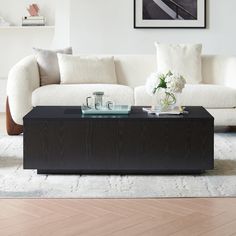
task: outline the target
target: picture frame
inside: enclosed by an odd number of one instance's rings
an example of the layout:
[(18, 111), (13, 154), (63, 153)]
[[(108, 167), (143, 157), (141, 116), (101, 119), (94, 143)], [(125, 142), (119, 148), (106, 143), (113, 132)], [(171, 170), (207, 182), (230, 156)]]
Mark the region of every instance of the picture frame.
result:
[(145, 29), (146, 28), (179, 28), (183, 29), (184, 28), (189, 28), (193, 29), (195, 28), (202, 29), (206, 28), (206, 10), (207, 6), (206, 1), (208, 0), (134, 0), (134, 28), (138, 29), (139, 28)]

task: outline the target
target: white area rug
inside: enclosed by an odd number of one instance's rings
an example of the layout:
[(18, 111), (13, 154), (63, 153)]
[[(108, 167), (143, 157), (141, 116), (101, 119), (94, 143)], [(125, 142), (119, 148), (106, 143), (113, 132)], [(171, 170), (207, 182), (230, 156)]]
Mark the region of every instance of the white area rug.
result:
[(30, 198), (39, 197), (88, 198), (120, 198), (167, 197), (229, 197), (236, 196), (236, 133), (219, 133), (215, 135), (215, 170), (207, 172), (203, 175), (195, 176), (185, 175), (169, 176), (77, 176), (37, 175), (35, 171), (22, 170), (23, 144), (23, 136), (16, 137), (0, 136), (0, 198), (11, 197)]

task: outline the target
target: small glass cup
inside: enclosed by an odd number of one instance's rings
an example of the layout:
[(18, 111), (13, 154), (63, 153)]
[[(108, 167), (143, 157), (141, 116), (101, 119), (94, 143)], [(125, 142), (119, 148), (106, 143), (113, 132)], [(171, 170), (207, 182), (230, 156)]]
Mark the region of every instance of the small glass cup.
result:
[(95, 92), (94, 91), (93, 96), (87, 97), (86, 100), (86, 106), (91, 109), (95, 109), (94, 108), (98, 110), (102, 109), (103, 107), (103, 100), (104, 92)]
[(114, 110), (115, 108), (115, 102), (108, 96), (104, 96), (103, 98), (104, 108), (110, 110)]

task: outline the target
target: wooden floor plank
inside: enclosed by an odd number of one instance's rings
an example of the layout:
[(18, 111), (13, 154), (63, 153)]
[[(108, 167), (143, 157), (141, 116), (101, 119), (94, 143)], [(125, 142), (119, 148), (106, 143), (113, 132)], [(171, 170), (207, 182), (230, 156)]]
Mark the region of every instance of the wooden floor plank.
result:
[(60, 217), (55, 221), (50, 221), (50, 218), (47, 223), (45, 222), (43, 226), (44, 227), (38, 227), (38, 224), (30, 224), (26, 227), (20, 231), (19, 231), (14, 235), (17, 236), (23, 236), (42, 235), (66, 235), (65, 232), (68, 232), (68, 236), (70, 227), (72, 229), (76, 226), (81, 225), (85, 222), (93, 222), (94, 217), (83, 215), (76, 215), (78, 216), (68, 217)]
[(221, 227), (227, 224), (229, 224), (236, 221), (236, 214), (233, 212), (226, 212), (222, 214), (208, 218), (202, 223), (200, 227), (198, 226), (200, 225), (191, 225), (190, 227), (186, 227), (182, 230), (179, 231), (173, 234), (173, 236), (189, 236), (189, 235), (193, 236), (197, 235), (201, 235), (209, 231), (215, 230), (216, 228)]
[[(63, 206), (65, 207), (72, 208), (77, 211), (82, 212), (87, 212), (85, 213), (91, 216), (98, 217), (106, 215), (111, 211), (107, 211), (104, 207), (94, 207), (91, 201), (87, 203), (85, 200), (81, 200), (80, 203), (81, 204), (77, 204), (78, 201), (73, 199), (64, 200), (60, 199), (58, 199), (54, 201), (59, 206)], [(88, 210), (89, 208), (89, 212)]]
[(137, 215), (128, 217), (123, 217), (109, 224), (104, 224), (97, 228), (92, 228), (86, 232), (86, 235), (90, 236), (99, 235), (110, 235), (115, 232), (121, 230), (128, 228), (135, 225), (140, 224), (146, 220), (152, 220), (151, 216), (149, 219), (148, 217), (141, 214)]
[(215, 216), (221, 214), (222, 212), (221, 210), (211, 206), (212, 205), (204, 204), (198, 204), (198, 201), (197, 203), (196, 199), (191, 200), (189, 199), (185, 199), (185, 201), (181, 201), (181, 199), (173, 199), (173, 201), (171, 201), (170, 205), (177, 206), (190, 210), (192, 210), (194, 212), (199, 212), (201, 214), (209, 216)]
[(31, 215), (37, 217), (41, 217), (49, 215), (55, 213), (48, 208), (50, 208), (50, 204), (47, 204), (47, 207), (37, 206), (39, 205), (41, 201), (37, 201), (37, 204), (31, 204), (31, 202), (29, 201), (24, 200), (20, 201), (13, 201), (10, 200), (6, 201), (6, 204), (11, 207), (22, 213)]
[[(45, 216), (45, 217), (34, 219), (36, 218), (32, 218), (32, 220), (30, 220), (24, 223), (15, 225), (12, 225), (8, 227), (1, 227), (1, 224), (0, 227), (0, 235), (28, 235), (28, 232), (31, 232), (31, 235), (35, 236), (40, 234), (36, 233), (40, 230), (46, 226), (46, 225), (51, 224), (56, 221), (59, 226), (61, 222), (60, 220), (65, 220), (66, 217), (61, 215), (54, 214), (54, 215)], [(33, 233), (35, 234), (32, 234), (31, 229), (37, 230)]]
[(55, 236), (61, 235), (59, 236), (81, 235), (87, 235), (91, 230), (98, 229), (101, 227), (105, 227), (103, 226), (106, 225), (112, 224), (118, 220), (122, 219), (118, 216), (114, 214), (108, 214), (101, 217), (87, 221), (83, 222), (80, 222), (80, 224), (77, 220), (77, 224), (69, 224), (64, 228), (59, 228), (56, 230), (50, 235)]
[(169, 213), (168, 213), (164, 211), (155, 209), (151, 204), (144, 206), (141, 204), (143, 200), (134, 200), (132, 201), (128, 200), (124, 200), (122, 203), (126, 208), (131, 209), (135, 211), (143, 214), (144, 215), (153, 217), (157, 219), (161, 219), (167, 217), (174, 219), (179, 215), (174, 213), (175, 212)]
[(95, 201), (88, 200), (88, 204), (89, 204), (98, 208), (100, 208), (102, 205), (102, 208), (107, 210), (109, 212), (116, 212), (118, 215), (126, 217), (139, 214), (140, 213), (137, 209), (136, 211), (133, 207), (132, 209), (127, 207), (126, 204), (125, 200), (120, 199), (118, 200), (108, 201), (104, 199), (105, 200), (97, 200), (99, 201), (93, 200)]
[(184, 229), (185, 228), (195, 224), (201, 225), (207, 218), (207, 216), (199, 214), (200, 213), (196, 213), (186, 216), (180, 217), (176, 220), (166, 224), (159, 226), (154, 227), (150, 230), (145, 231), (144, 233), (138, 234), (139, 235), (154, 236), (159, 235), (164, 236), (168, 236), (173, 234)]
[(201, 235), (208, 236), (229, 236), (236, 235), (236, 222), (234, 219), (234, 221), (228, 224), (226, 224), (220, 227), (215, 227), (217, 228), (209, 232), (205, 233), (204, 233)]
[[(6, 216), (4, 219), (0, 219), (0, 229), (9, 228), (11, 228), (14, 224), (14, 228), (16, 226), (21, 226), (19, 225), (25, 224), (31, 221), (32, 220), (32, 216), (29, 215), (19, 214), (11, 217), (6, 218)], [(35, 219), (34, 216), (33, 219)]]
[[(168, 223), (172, 224), (173, 220), (174, 219), (164, 218), (161, 220), (153, 219), (149, 220), (145, 219), (142, 223), (122, 229), (116, 231), (109, 235), (116, 236), (126, 236), (124, 235), (132, 236), (141, 235), (145, 235), (145, 231), (146, 232), (154, 228), (159, 227)], [(106, 234), (103, 236), (107, 236), (110, 234)]]

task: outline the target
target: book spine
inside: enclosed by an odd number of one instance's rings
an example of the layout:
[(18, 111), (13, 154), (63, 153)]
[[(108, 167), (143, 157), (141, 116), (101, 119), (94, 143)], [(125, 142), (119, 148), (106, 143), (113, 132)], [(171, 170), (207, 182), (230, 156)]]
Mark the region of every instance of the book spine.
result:
[(45, 17), (43, 16), (25, 16), (21, 18), (24, 20), (45, 20)]
[(22, 26), (45, 26), (45, 24), (22, 24)]
[(24, 20), (23, 19), (22, 24), (45, 24), (45, 21), (43, 20)]

